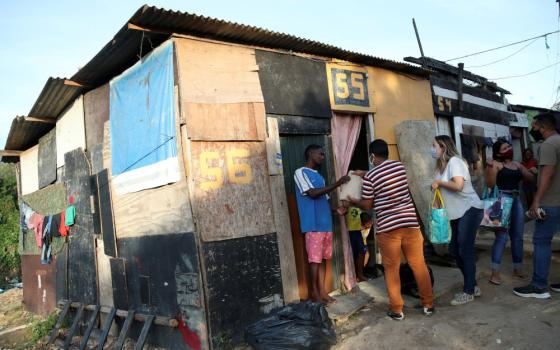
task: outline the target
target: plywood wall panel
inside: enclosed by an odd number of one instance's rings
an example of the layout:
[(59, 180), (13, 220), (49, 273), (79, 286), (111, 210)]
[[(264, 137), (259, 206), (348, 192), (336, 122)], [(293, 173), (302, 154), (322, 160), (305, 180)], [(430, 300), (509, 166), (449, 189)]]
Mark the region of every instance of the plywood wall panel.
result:
[(37, 145), (25, 151), (20, 155), (21, 177), (21, 186), (22, 196), (36, 191), (39, 189), (38, 162), (38, 150), (39, 146)]
[(103, 139), (103, 131), (104, 123), (109, 120), (109, 83), (102, 86), (89, 92), (84, 95), (84, 120), (85, 126), (86, 148), (89, 150), (95, 145), (102, 143)]
[(39, 139), (38, 160), (39, 188), (43, 188), (53, 183), (57, 180), (57, 157), (56, 134), (56, 129), (52, 129), (51, 131)]
[(267, 156), (264, 142), (191, 142), (190, 146), (191, 165), (191, 184), (193, 213), (197, 224), (197, 230), (204, 241), (211, 241), (258, 235), (274, 232), (274, 226), (270, 191), (268, 179)]
[(262, 95), (261, 88), (257, 71), (258, 69), (253, 49), (223, 44), (212, 43), (190, 39), (179, 38), (175, 39), (179, 76), (179, 83), (181, 94), (181, 103), (205, 103), (209, 104), (218, 103), (264, 102)]
[(60, 167), (64, 165), (64, 154), (77, 148), (86, 149), (83, 96), (79, 96), (73, 103), (63, 114), (58, 120), (56, 126), (56, 151), (57, 155), (56, 160), (57, 167)]

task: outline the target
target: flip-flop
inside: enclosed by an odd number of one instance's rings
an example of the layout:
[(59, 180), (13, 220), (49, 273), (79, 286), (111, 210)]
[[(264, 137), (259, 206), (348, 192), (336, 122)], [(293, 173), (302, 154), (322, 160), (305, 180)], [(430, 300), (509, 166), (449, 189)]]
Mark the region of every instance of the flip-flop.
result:
[(501, 285), (502, 282), (501, 281), (497, 281), (492, 279), (489, 279), (489, 283), (496, 285)]

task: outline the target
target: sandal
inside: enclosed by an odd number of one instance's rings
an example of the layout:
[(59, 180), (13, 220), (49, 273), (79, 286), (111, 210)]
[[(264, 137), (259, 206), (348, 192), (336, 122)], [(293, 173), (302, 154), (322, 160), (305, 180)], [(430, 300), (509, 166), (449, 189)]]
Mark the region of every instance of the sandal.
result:
[(501, 285), (502, 281), (501, 283), (501, 280), (498, 280), (491, 278), (489, 279), (489, 283), (496, 285)]

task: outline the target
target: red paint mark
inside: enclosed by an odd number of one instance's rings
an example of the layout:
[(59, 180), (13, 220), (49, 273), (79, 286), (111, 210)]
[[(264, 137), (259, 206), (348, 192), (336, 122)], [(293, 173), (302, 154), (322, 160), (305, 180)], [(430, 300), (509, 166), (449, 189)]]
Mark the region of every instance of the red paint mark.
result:
[(183, 320), (181, 315), (179, 313), (176, 317), (179, 323), (178, 325), (178, 329), (182, 336), (185, 343), (191, 348), (197, 350), (201, 349), (201, 342), (199, 337), (195, 330), (193, 332)]
[(72, 194), (69, 198), (69, 202), (70, 204), (74, 204), (75, 200), (73, 195)]
[(233, 214), (234, 212), (234, 210), (227, 204), (225, 204), (225, 207), (229, 214)]

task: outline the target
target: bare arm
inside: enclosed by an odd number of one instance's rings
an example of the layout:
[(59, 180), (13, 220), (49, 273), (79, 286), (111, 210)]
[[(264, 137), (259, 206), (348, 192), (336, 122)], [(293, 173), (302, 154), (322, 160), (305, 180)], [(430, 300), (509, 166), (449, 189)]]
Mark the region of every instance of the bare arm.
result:
[(359, 207), (360, 209), (367, 210), (373, 208), (373, 199), (359, 199), (349, 198), (348, 200), (351, 204), (353, 206)]
[(451, 179), (451, 181), (435, 180), (432, 184), (432, 189), (436, 189), (440, 187), (444, 188), (451, 191), (458, 192), (462, 191), (464, 187), (464, 178), (461, 176), (456, 176)]
[(347, 176), (344, 176), (341, 178), (333, 184), (330, 185), (322, 188), (316, 188), (310, 189), (307, 191), (305, 193), (312, 198), (316, 198), (329, 193), (331, 192), (341, 185), (349, 181), (351, 177)]
[(555, 165), (544, 165), (541, 169), (541, 173), (539, 179), (537, 187), (537, 191), (535, 195), (534, 200), (530, 209), (530, 214), (533, 218), (537, 218), (537, 210), (540, 206), (540, 202), (542, 198), (546, 192), (549, 188), (551, 184), (555, 174)]
[(523, 165), (517, 162), (518, 168), (521, 172), (524, 180), (528, 182), (532, 182), (535, 180), (534, 175), (531, 171), (530, 171)]
[(503, 169), (503, 163), (495, 161), (493, 161), (488, 163), (485, 173), (486, 184), (488, 188), (492, 188), (496, 185), (497, 177), (498, 172), (502, 169)]

